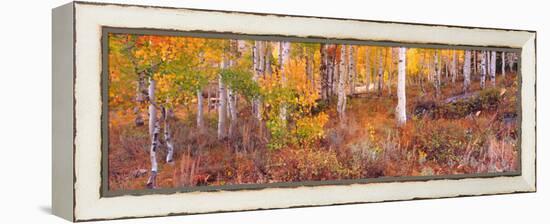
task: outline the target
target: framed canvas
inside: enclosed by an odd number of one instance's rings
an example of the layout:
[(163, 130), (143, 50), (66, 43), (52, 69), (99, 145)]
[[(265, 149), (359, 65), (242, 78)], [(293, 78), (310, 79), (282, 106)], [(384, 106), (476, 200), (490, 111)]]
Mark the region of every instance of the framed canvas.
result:
[(529, 192), (536, 191), (536, 31), (390, 22), (130, 5), (74, 2), (53, 9), (53, 137), (53, 161), (52, 200), (54, 214), (72, 221), (81, 221), (268, 209)]

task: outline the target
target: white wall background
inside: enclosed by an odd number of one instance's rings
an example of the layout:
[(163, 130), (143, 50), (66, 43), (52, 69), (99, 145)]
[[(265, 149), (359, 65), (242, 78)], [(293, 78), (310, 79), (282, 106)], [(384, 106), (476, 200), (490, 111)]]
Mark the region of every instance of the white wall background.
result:
[[(178, 1), (112, 0), (121, 3), (162, 5), (167, 6), (273, 13), (425, 23), (537, 30), (538, 98), (538, 142), (538, 189), (538, 193), (383, 203), (247, 212), (111, 221), (110, 223), (332, 223), (354, 222), (389, 223), (506, 223), (537, 223), (550, 220), (548, 209), (550, 205), (550, 154), (547, 150), (550, 142), (546, 134), (550, 129), (549, 118), (544, 116), (550, 112), (546, 97), (550, 94), (548, 71), (550, 66), (550, 33), (548, 5), (544, 1), (526, 0), (504, 1), (459, 0), (449, 1), (434, 1), (380, 0), (369, 2), (362, 0), (340, 0), (336, 1), (320, 0), (310, 1), (286, 0), (268, 1), (224, 0)], [(0, 223), (64, 223), (62, 219), (51, 215), (50, 195), (51, 187), (51, 8), (64, 4), (66, 0), (21, 0), (3, 2), (0, 8), (0, 99)]]

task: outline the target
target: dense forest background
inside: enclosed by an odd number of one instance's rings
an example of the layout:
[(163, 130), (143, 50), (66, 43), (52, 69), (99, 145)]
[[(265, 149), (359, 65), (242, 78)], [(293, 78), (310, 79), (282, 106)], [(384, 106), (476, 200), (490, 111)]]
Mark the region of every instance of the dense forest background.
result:
[(109, 186), (110, 190), (192, 186), (370, 178), (389, 176), (416, 176), (517, 171), (518, 151), (517, 97), (518, 93), (517, 53), (480, 50), (434, 49), (273, 41), (238, 40), (118, 34), (109, 34)]

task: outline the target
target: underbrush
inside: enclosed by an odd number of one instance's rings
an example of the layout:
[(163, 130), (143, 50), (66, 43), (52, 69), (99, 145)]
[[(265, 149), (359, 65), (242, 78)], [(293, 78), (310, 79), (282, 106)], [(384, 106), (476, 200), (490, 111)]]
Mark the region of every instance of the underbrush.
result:
[[(378, 96), (374, 94), (366, 97), (349, 99), (345, 119), (339, 120), (334, 107), (324, 102), (312, 110), (312, 116), (299, 118), (287, 123), (288, 127), (277, 146), (269, 146), (273, 134), (268, 127), (250, 119), (249, 108), (240, 109), (236, 136), (221, 140), (217, 139), (217, 111), (204, 113), (206, 129), (198, 131), (193, 111), (178, 114), (171, 125), (175, 151), (175, 164), (168, 164), (159, 159), (158, 188), (189, 186), (215, 186), (237, 184), (261, 184), (265, 183), (373, 178), (395, 176), (419, 176), (505, 172), (518, 170), (518, 128), (516, 108), (517, 102), (517, 85), (510, 81), (505, 90), (489, 88), (482, 91), (471, 90), (476, 94), (444, 103), (444, 99), (437, 100), (415, 95), (408, 96), (408, 121), (403, 127), (397, 127), (395, 123), (395, 96)], [(109, 189), (144, 189), (149, 167), (149, 144), (146, 126), (137, 127), (131, 122), (120, 122), (124, 118), (131, 121), (132, 115), (123, 113), (114, 116), (119, 122), (110, 124), (109, 133)], [(166, 152), (163, 140), (157, 158), (164, 158)], [(417, 105), (426, 105), (421, 114), (416, 111)], [(449, 92), (457, 92), (460, 90), (443, 90)], [(433, 100), (433, 106), (426, 102)]]

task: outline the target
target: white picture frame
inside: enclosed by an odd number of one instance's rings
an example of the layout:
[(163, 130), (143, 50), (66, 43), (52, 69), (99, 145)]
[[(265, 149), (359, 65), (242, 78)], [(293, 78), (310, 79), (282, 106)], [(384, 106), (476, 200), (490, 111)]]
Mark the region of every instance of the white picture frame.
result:
[[(52, 201), (54, 214), (71, 221), (80, 221), (189, 214), (345, 204), (418, 199), (501, 194), (536, 191), (536, 31), (400, 23), (346, 19), (264, 14), (128, 5), (73, 2), (53, 10), (53, 137), (53, 160)], [(445, 179), (396, 182), (362, 183), (284, 188), (273, 187), (260, 189), (203, 192), (176, 192), (169, 194), (123, 195), (107, 197), (101, 194), (102, 175), (102, 31), (104, 27), (181, 31), (202, 31), (252, 35), (283, 36), (304, 38), (317, 37), (331, 39), (377, 41), (410, 44), (434, 44), (458, 46), (512, 48), (521, 49), (521, 171), (519, 175), (472, 178)]]

